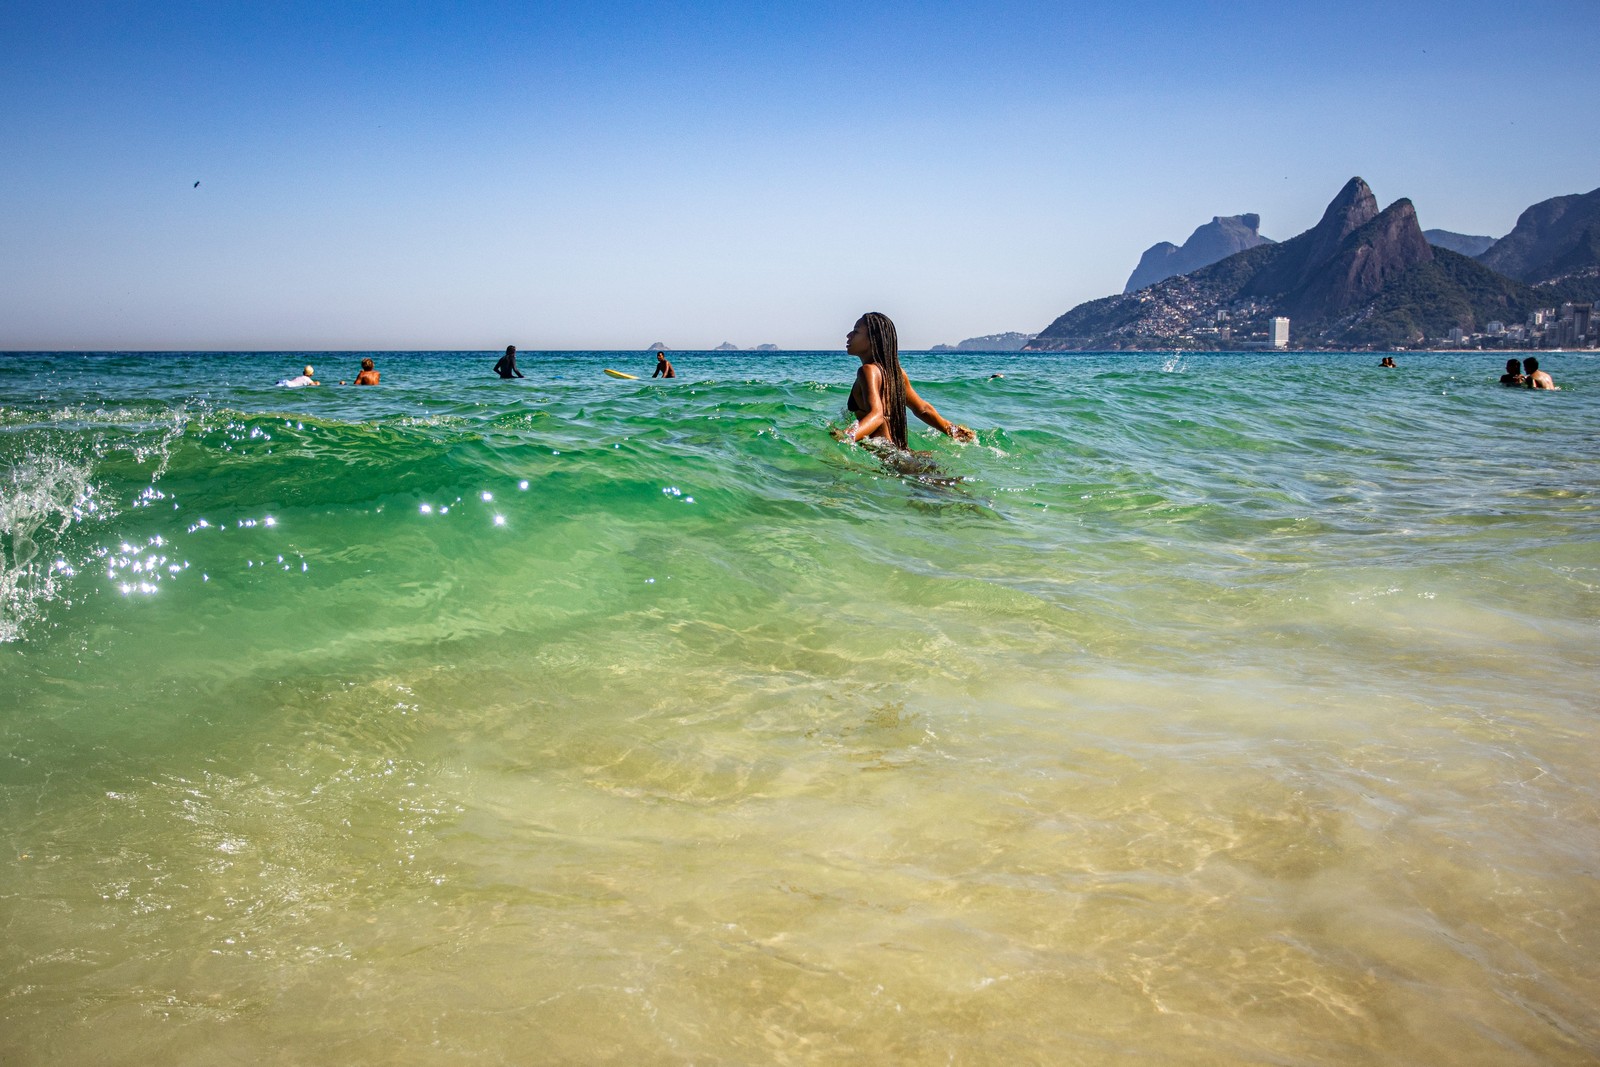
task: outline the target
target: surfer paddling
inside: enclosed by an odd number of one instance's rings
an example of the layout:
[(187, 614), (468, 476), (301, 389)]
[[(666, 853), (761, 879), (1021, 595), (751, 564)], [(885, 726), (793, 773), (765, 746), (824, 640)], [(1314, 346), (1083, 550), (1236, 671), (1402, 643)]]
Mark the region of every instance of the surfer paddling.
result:
[(951, 423), (942, 417), (933, 406), (917, 394), (899, 363), (897, 333), (893, 322), (881, 313), (869, 312), (857, 320), (846, 341), (846, 352), (861, 361), (848, 401), (848, 408), (857, 419), (840, 437), (856, 443), (865, 439), (886, 441), (901, 449), (907, 449), (906, 412), (908, 408), (929, 426), (960, 442), (971, 442), (977, 437), (967, 426)]

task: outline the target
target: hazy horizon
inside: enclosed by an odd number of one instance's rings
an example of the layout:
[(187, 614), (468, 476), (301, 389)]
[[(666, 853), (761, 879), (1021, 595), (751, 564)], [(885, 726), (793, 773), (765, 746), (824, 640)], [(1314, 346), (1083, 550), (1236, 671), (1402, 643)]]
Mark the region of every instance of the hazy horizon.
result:
[(1145, 247), (1186, 237), (1212, 216), (1259, 212), (1262, 232), (1279, 241), (1307, 229), (1350, 176), (1366, 178), (1382, 204), (1411, 197), (1423, 227), (1502, 237), (1531, 203), (1600, 186), (1588, 139), (1563, 135), (1550, 101), (1595, 99), (1600, 76), (1590, 63), (1560, 68), (1560, 45), (1593, 17), (1588, 4), (1539, 2), (1512, 18), (1490, 4), (1319, 4), (1289, 10), (1252, 2), (1209, 13), (1174, 4), (962, 4), (652, 5), (621, 2), (582, 6), (416, 5), (400, 11), (285, 4), (262, 10), (115, 3), (73, 12), (26, 2), (0, 10), (0, 84), (10, 105), (0, 117), (0, 191), (12, 207), (0, 236), (0, 350), (233, 351), (487, 351), (641, 351), (654, 339), (680, 351), (771, 343), (795, 351), (837, 348), (862, 310), (888, 312), (911, 351), (1004, 331), (1036, 332), (1078, 302), (1119, 292)]

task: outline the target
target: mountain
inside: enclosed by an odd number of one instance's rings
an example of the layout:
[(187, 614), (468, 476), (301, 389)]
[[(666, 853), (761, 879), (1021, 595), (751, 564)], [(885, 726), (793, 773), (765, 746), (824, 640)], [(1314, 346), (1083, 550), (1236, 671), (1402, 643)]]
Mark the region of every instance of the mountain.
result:
[(1530, 284), (1556, 280), (1563, 277), (1600, 271), (1600, 188), (1587, 193), (1556, 197), (1535, 204), (1522, 213), (1512, 231), (1477, 258), (1480, 263), (1500, 273)]
[(733, 352), (740, 351), (739, 347), (729, 342), (723, 342), (711, 351), (722, 352)]
[(1495, 243), (1495, 237), (1467, 235), (1440, 229), (1429, 229), (1422, 232), (1429, 243), (1436, 248), (1444, 248), (1457, 253), (1471, 257), (1479, 256)]
[(963, 340), (954, 346), (938, 345), (928, 350), (932, 352), (946, 352), (965, 351), (988, 352), (1020, 351), (1036, 334), (1008, 331)]
[(1089, 301), (1058, 317), (1028, 346), (1029, 350), (1131, 349), (1170, 347), (1231, 347), (1265, 338), (1271, 317), (1287, 316), (1296, 346), (1397, 346), (1447, 334), (1452, 327), (1470, 330), (1491, 320), (1518, 321), (1550, 295), (1503, 276), (1464, 256), (1428, 244), (1410, 200), (1401, 199), (1380, 211), (1371, 189), (1357, 176), (1346, 184), (1314, 227), (1285, 242), (1246, 249), (1200, 270), (1170, 278), (1136, 292)]
[(1237, 252), (1273, 242), (1259, 234), (1260, 215), (1253, 213), (1234, 216), (1215, 216), (1210, 223), (1198, 227), (1181, 247), (1162, 241), (1146, 250), (1128, 280), (1123, 293), (1130, 293), (1175, 275), (1186, 274), (1210, 265)]

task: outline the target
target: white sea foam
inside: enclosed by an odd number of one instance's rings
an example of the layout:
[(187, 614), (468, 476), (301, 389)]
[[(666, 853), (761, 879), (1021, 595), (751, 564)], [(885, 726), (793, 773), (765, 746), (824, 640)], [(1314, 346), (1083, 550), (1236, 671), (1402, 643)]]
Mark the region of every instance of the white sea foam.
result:
[(49, 454), (27, 455), (0, 475), (0, 642), (16, 641), (47, 604), (62, 596), (76, 569), (58, 553), (60, 537), (75, 523), (102, 510), (92, 482), (92, 462)]

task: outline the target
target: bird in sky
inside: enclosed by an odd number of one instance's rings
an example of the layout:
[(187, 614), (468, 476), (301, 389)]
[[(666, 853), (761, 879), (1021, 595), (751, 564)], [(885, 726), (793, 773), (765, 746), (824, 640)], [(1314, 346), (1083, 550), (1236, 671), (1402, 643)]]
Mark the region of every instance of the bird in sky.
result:
[(196, 188), (200, 185), (200, 181), (196, 180), (193, 185), (192, 188)]

